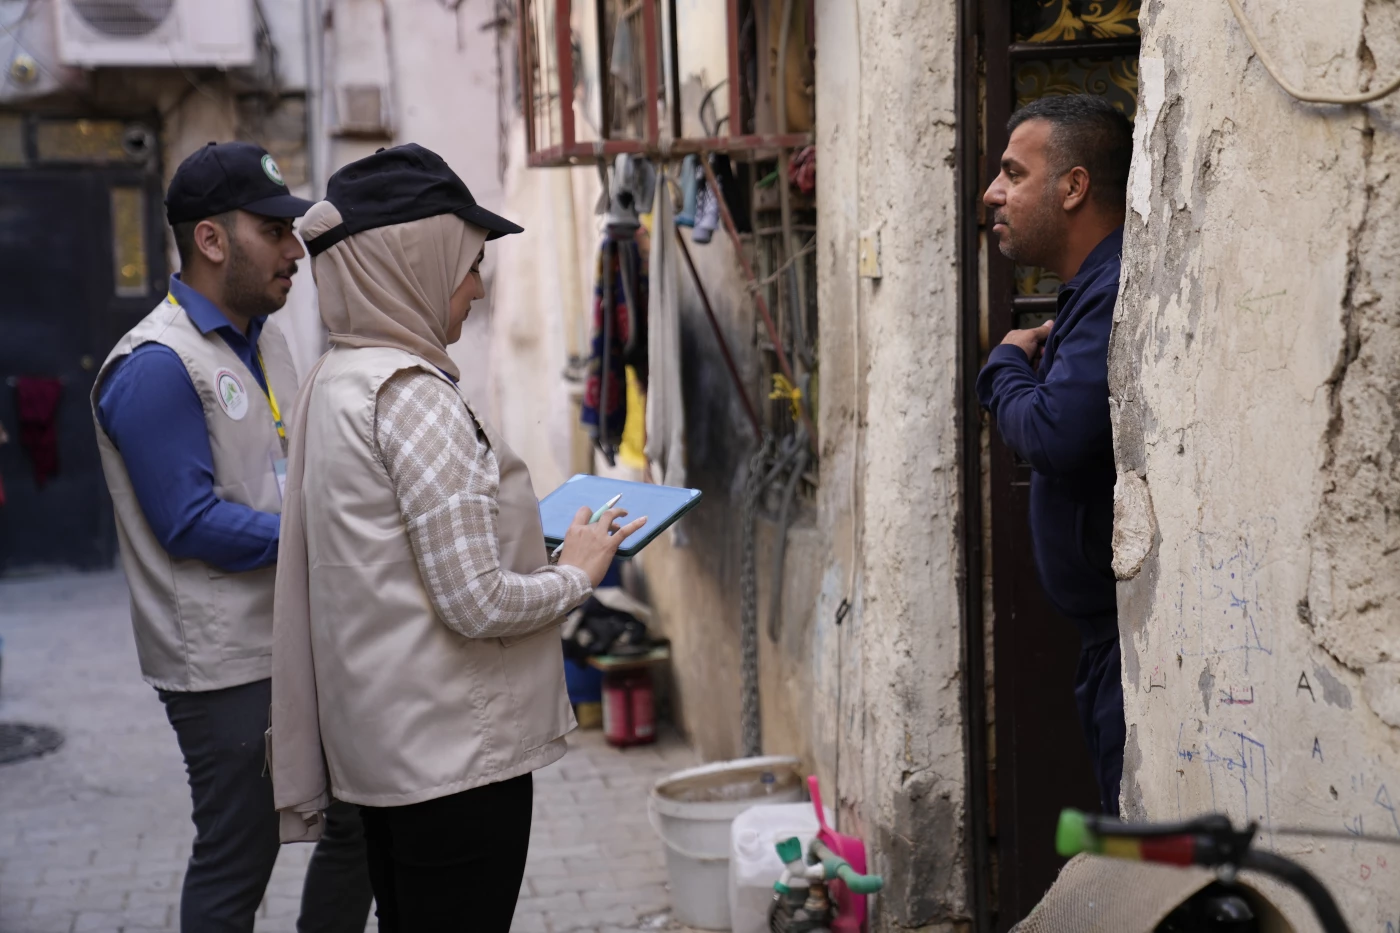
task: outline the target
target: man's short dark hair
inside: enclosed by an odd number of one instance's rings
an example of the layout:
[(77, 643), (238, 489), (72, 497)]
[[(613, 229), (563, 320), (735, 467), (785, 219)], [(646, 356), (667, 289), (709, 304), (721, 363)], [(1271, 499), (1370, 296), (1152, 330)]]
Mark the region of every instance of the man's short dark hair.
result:
[(198, 224), (206, 220), (219, 224), (226, 231), (232, 231), (234, 220), (234, 212), (230, 211), (225, 213), (197, 220), (183, 222), (172, 226), (174, 240), (182, 269), (187, 268), (196, 251), (194, 240), (194, 231)]
[(1092, 194), (1101, 205), (1121, 208), (1125, 202), (1132, 149), (1132, 124), (1125, 114), (1100, 96), (1088, 94), (1043, 97), (1017, 110), (1008, 121), (1008, 134), (1027, 121), (1041, 118), (1052, 125), (1050, 156), (1055, 174), (1061, 176), (1077, 166), (1082, 166), (1090, 176)]

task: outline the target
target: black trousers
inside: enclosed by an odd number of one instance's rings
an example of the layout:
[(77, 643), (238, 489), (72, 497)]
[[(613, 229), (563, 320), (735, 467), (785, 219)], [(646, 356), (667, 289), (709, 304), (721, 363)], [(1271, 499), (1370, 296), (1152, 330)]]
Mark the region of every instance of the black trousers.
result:
[[(188, 770), (196, 835), (181, 895), (181, 928), (184, 933), (250, 933), (280, 847), (271, 781), (264, 771), (264, 738), (270, 703), (270, 680), (205, 693), (158, 691), (176, 735)], [(298, 933), (364, 933), (372, 898), (361, 824), (355, 807), (335, 801), (328, 812), (326, 829), (312, 856), (304, 884)]]
[(1103, 813), (1115, 817), (1119, 816), (1119, 800), (1126, 733), (1124, 702), (1121, 675), (1121, 646), (1115, 630), (1111, 639), (1083, 645), (1075, 681), (1075, 695), (1083, 731), (1092, 759), (1101, 797)]
[(388, 808), (361, 807), (380, 933), (508, 933), (523, 879), (530, 832), (533, 796), (532, 776), (528, 775), (412, 805)]

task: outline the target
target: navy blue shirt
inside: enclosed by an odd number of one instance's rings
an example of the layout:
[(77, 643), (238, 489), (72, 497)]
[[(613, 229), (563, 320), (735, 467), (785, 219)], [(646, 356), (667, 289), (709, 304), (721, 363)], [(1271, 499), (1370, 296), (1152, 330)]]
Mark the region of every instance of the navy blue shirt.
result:
[[(275, 563), (278, 551), (280, 516), (219, 499), (214, 493), (213, 461), (203, 406), (187, 370), (175, 351), (159, 343), (145, 343), (114, 365), (107, 375), (98, 400), (97, 419), (122, 456), (140, 507), (155, 537), (172, 557), (199, 560), (231, 573), (252, 570)], [(202, 334), (217, 333), (238, 356), (265, 393), (267, 384), (257, 357), (257, 344), (266, 318), (254, 318), (245, 337), (212, 302), (174, 276), (170, 279), (170, 292)], [(251, 415), (272, 418), (270, 410), (261, 411), (255, 398)]]
[(1109, 338), (1120, 279), (1122, 236), (1121, 226), (1091, 251), (1076, 275), (1058, 291), (1058, 314), (1036, 371), (1022, 350), (1006, 343), (993, 349), (976, 383), (979, 400), (991, 413), (1007, 446), (1032, 465), (1030, 516), (1033, 549), (1042, 585), (1053, 607), (1078, 623), (1089, 643), (1116, 637), (1116, 587), (1112, 567), (1112, 496), (1116, 477), (1109, 406), (1108, 365)]

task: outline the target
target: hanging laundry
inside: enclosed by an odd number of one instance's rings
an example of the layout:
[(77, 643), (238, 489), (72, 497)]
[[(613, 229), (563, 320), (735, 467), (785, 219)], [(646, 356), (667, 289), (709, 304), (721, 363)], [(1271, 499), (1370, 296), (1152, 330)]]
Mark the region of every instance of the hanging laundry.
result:
[(20, 377), (16, 383), (15, 391), (19, 423), (19, 441), (31, 460), (36, 488), (42, 488), (58, 471), (58, 445), (57, 418), (63, 383), (58, 378), (36, 377)]
[(622, 101), (626, 102), (628, 96), (635, 96), (636, 89), (631, 87), (635, 68), (631, 19), (627, 17), (618, 17), (614, 32), (609, 67), (610, 76), (620, 85)]
[(653, 481), (666, 485), (684, 486), (686, 481), (685, 415), (681, 370), (681, 323), (680, 318), (678, 237), (684, 235), (676, 227), (671, 193), (665, 183), (657, 185), (653, 219), (653, 234), (650, 261), (648, 320), (648, 345), (651, 370), (646, 413), (646, 453)]
[(685, 156), (680, 173), (680, 183), (683, 203), (681, 214), (676, 217), (675, 222), (678, 226), (694, 227), (698, 216), (698, 191), (704, 184), (704, 175), (699, 163), (697, 155), (692, 153)]
[(719, 199), (703, 179), (697, 193), (693, 225), (692, 242), (703, 245), (710, 243), (720, 222)]
[(596, 270), (594, 293), (593, 332), (581, 421), (611, 466), (615, 464), (615, 452), (620, 445), (627, 414), (627, 366), (633, 367), (638, 381), (644, 390), (648, 379), (646, 309), (648, 300), (648, 279), (641, 265), (640, 251), (631, 230), (610, 228), (603, 238)]
[(647, 466), (645, 451), (645, 422), (647, 406), (647, 395), (641, 386), (633, 367), (626, 368), (627, 386), (626, 417), (621, 440), (618, 450), (618, 461), (624, 466), (641, 474)]
[(639, 223), (638, 214), (644, 207), (652, 203), (658, 173), (649, 159), (629, 154), (621, 154), (615, 160), (612, 183), (610, 187), (614, 204), (620, 203), (628, 213), (620, 220), (610, 215), (607, 222), (610, 227), (621, 223), (635, 228)]
[(807, 146), (792, 155), (789, 170), (789, 178), (792, 184), (804, 195), (810, 195), (815, 191), (816, 177), (816, 150), (814, 146)]

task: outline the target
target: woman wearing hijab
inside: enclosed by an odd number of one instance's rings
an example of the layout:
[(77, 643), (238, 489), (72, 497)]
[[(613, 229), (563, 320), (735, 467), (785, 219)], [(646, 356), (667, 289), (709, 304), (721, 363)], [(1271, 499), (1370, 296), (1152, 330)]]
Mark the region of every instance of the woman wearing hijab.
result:
[(528, 470), (456, 389), (457, 369), (445, 348), (459, 337), (472, 300), (484, 296), (479, 269), (486, 240), (521, 229), (477, 205), (465, 185), (438, 156), (414, 144), (386, 150), (347, 166), (330, 179), (327, 199), (309, 210), (302, 224), (332, 349), (315, 365), (298, 397), (287, 471), (275, 605), (270, 761), (284, 842), (314, 839), (330, 797), (361, 806), (380, 931), (508, 930), (523, 875), (531, 818), (533, 772), (565, 754), (564, 735), (575, 726), (564, 683), (557, 622), (599, 584), (620, 543), (645, 521), (641, 518), (609, 534), (619, 509), (592, 526), (584, 509), (568, 533), (558, 566), (550, 566)]

